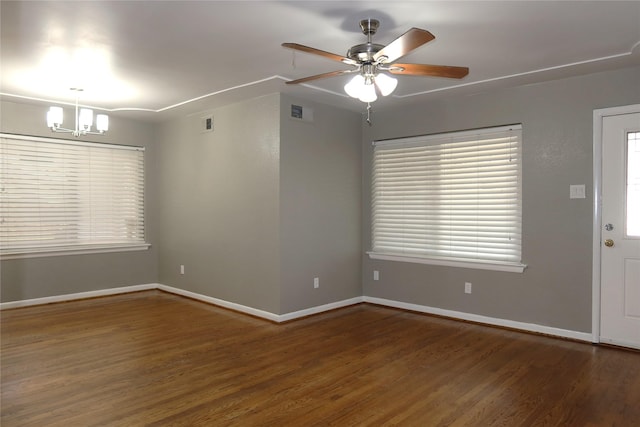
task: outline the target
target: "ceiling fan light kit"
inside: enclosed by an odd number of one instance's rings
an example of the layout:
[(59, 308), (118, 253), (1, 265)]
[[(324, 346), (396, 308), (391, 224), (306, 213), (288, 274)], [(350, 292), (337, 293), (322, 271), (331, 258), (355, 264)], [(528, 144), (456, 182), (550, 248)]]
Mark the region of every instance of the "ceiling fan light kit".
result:
[(397, 86), (398, 82), (396, 78), (380, 73), (375, 78), (375, 83), (380, 92), (383, 96), (387, 96), (393, 92)]
[(362, 75), (355, 75), (344, 87), (345, 92), (351, 97), (360, 99), (363, 102), (372, 102), (376, 100), (377, 96), (375, 92), (375, 88), (373, 83), (371, 80), (367, 81)]
[(393, 92), (397, 86), (397, 79), (384, 74), (380, 73), (372, 76), (359, 74), (353, 77), (344, 87), (345, 92), (351, 97), (356, 98), (365, 103), (373, 102), (378, 99), (376, 92), (378, 92), (383, 96), (387, 96)]
[(353, 46), (348, 50), (346, 56), (339, 55), (295, 43), (283, 43), (282, 46), (296, 50), (317, 55), (355, 67), (350, 70), (335, 71), (307, 77), (286, 82), (289, 84), (297, 84), (323, 78), (332, 77), (344, 74), (357, 73), (344, 87), (345, 92), (350, 96), (366, 103), (374, 102), (377, 98), (377, 93), (383, 96), (387, 96), (393, 92), (397, 86), (397, 79), (386, 74), (458, 78), (462, 78), (467, 75), (469, 71), (467, 67), (446, 66), (422, 64), (396, 64), (395, 61), (435, 38), (430, 32), (416, 28), (412, 28), (386, 46), (372, 42), (372, 37), (379, 27), (379, 21), (372, 19), (366, 19), (359, 22), (363, 34), (367, 36), (367, 42)]

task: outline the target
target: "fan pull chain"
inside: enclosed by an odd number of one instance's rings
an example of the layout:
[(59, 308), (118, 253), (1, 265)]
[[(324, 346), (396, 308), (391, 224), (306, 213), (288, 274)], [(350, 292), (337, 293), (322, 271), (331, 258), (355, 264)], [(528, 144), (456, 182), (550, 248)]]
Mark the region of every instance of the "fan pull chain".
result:
[(292, 61), (291, 66), (292, 64), (292, 69), (296, 69), (296, 61), (295, 63), (296, 57), (296, 51), (294, 50), (292, 50)]
[(371, 114), (371, 108), (372, 108), (370, 103), (367, 103), (367, 116), (366, 121), (370, 127), (371, 125), (372, 127)]

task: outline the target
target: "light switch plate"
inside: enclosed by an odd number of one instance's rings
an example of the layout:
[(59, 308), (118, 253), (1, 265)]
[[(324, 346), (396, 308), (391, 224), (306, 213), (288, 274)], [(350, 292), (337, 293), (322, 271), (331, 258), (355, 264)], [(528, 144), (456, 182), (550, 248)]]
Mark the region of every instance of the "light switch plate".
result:
[(585, 189), (585, 185), (570, 185), (570, 199), (582, 199), (586, 198)]

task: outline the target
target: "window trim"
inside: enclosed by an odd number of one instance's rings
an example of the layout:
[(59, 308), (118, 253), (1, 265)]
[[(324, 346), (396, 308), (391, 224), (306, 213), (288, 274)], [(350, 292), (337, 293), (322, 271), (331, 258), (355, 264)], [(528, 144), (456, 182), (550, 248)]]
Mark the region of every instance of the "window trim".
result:
[[(369, 258), (375, 260), (416, 263), (422, 264), (487, 270), (519, 273), (523, 273), (528, 266), (522, 262), (485, 260), (479, 259), (449, 257), (432, 255), (420, 255), (402, 254), (372, 250), (366, 252)], [(463, 140), (472, 135), (505, 131), (510, 130), (516, 130), (522, 133), (522, 124), (517, 124), (449, 132), (402, 138), (397, 138), (385, 140), (372, 140), (372, 146), (380, 145), (386, 147), (392, 147), (397, 146), (406, 147), (437, 144), (444, 139), (451, 137), (455, 140)], [(521, 184), (522, 172), (522, 157), (519, 161), (518, 178), (520, 182), (520, 203), (522, 203), (522, 188)], [(372, 196), (370, 208), (370, 215), (374, 214), (373, 195)], [(370, 230), (371, 244), (373, 244), (373, 223)], [(522, 251), (522, 241), (520, 241), (520, 251)], [(520, 151), (522, 148), (522, 142), (520, 138)], [(374, 188), (372, 181), (371, 192)], [(372, 167), (372, 179), (374, 172)]]
[(0, 260), (4, 260), (32, 258), (73, 255), (78, 255), (104, 253), (126, 252), (148, 250), (152, 245), (148, 243), (143, 244), (127, 245), (123, 244), (113, 245), (107, 245), (97, 246), (99, 245), (88, 246), (84, 248), (80, 247), (69, 247), (51, 248), (44, 250), (34, 249), (11, 252), (7, 252), (0, 254)]
[[(150, 243), (146, 242), (146, 232), (145, 235), (145, 242), (137, 242), (92, 243), (87, 244), (33, 247), (28, 247), (0, 250), (0, 260), (6, 260), (71, 255), (78, 255), (104, 253), (126, 252), (147, 250), (151, 247)], [(28, 135), (5, 133), (0, 133), (0, 138), (23, 140), (38, 142), (67, 144), (65, 145), (85, 146), (107, 148), (112, 148), (145, 152), (145, 147), (132, 145), (98, 142), (42, 137)], [(143, 208), (142, 215), (146, 216), (143, 201)], [(145, 183), (144, 170), (143, 170), (143, 187)]]
[(498, 271), (506, 272), (523, 273), (527, 266), (526, 264), (518, 263), (499, 263), (487, 261), (473, 261), (450, 258), (450, 259), (431, 257), (418, 257), (393, 255), (369, 251), (366, 252), (370, 259), (379, 260), (403, 262), (452, 267), (469, 268), (474, 269)]

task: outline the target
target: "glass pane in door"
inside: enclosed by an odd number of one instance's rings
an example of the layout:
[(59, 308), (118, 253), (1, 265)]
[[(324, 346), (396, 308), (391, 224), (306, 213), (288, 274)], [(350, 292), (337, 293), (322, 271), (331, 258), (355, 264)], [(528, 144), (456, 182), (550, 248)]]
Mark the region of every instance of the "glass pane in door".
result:
[(640, 237), (640, 132), (629, 132), (627, 136), (628, 143), (627, 146), (627, 172), (626, 195), (626, 235), (632, 237)]

